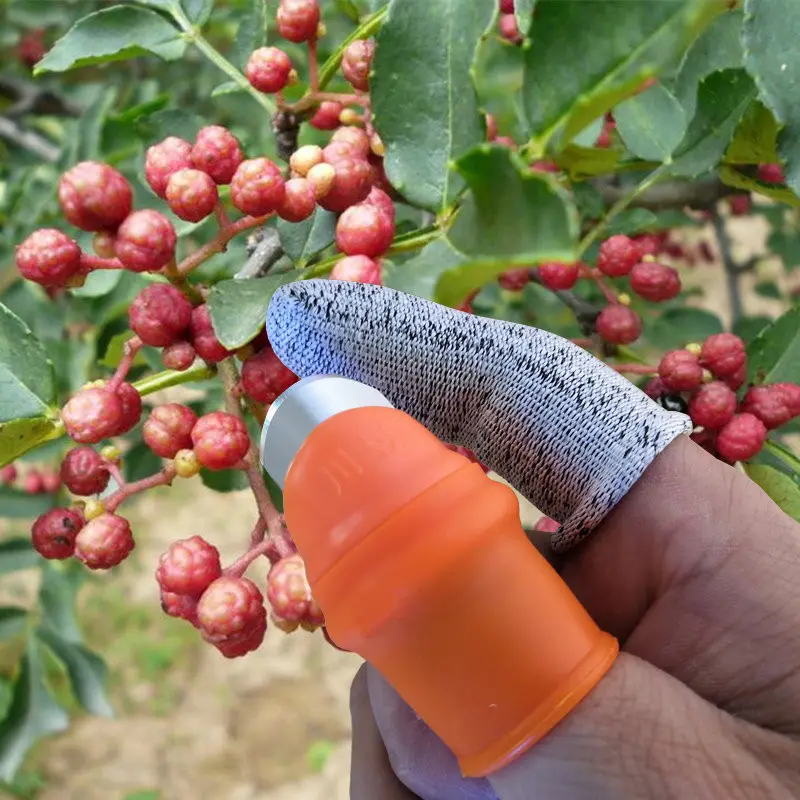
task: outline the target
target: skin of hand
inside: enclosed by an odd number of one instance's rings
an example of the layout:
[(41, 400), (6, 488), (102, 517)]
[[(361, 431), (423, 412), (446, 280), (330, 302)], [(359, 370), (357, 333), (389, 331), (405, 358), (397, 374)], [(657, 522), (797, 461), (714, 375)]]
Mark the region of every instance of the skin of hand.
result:
[(772, 798), (800, 798), (800, 526), (780, 510), (757, 485), (738, 470), (720, 462), (683, 436), (667, 446), (590, 538), (555, 564), (567, 584), (601, 627), (619, 638), (622, 651), (616, 663), (587, 698), (534, 747), (486, 780), (462, 779), (453, 755), (371, 667), (362, 667), (353, 684), (351, 698), (353, 729), (351, 800), (490, 800), (642, 798)]

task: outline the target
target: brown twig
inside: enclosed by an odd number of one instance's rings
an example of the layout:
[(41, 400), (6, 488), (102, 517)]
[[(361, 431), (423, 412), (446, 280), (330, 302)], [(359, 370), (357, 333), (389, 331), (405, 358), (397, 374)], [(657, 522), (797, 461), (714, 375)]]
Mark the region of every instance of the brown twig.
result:
[(216, 237), (185, 258), (177, 266), (175, 271), (177, 276), (186, 276), (212, 256), (225, 250), (228, 244), (236, 235), (265, 223), (273, 214), (269, 214), (258, 217), (245, 216), (220, 229)]
[(111, 391), (115, 391), (125, 379), (139, 351), (143, 347), (143, 343), (138, 336), (135, 336), (125, 342), (123, 348), (123, 356), (114, 374), (107, 384), (107, 388)]
[(132, 496), (139, 493), (159, 486), (170, 485), (175, 478), (176, 474), (174, 466), (170, 464), (157, 473), (137, 481), (129, 483), (123, 483), (120, 488), (104, 500), (105, 509), (109, 513), (113, 513), (123, 501)]

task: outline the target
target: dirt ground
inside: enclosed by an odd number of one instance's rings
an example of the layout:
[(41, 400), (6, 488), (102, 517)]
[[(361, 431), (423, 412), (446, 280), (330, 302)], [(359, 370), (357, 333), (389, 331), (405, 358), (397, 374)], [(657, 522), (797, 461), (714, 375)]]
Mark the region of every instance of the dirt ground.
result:
[[(319, 634), (272, 632), (263, 648), (246, 658), (229, 661), (198, 641), (195, 630), (161, 614), (152, 569), (159, 554), (176, 538), (202, 533), (220, 546), (224, 557), (236, 551), (250, 529), (255, 507), (248, 493), (222, 495), (184, 485), (148, 494), (129, 515), (139, 542), (133, 559), (112, 576), (102, 576), (85, 593), (84, 622), (88, 638), (109, 660), (112, 676), (111, 695), (119, 714), (115, 720), (81, 717), (65, 735), (46, 741), (30, 759), (30, 768), (43, 785), (35, 795), (38, 800), (306, 800), (345, 800), (349, 794), (349, 685), (361, 659), (332, 649)], [(719, 269), (700, 267), (684, 271), (687, 284), (702, 283), (710, 306), (727, 317), (727, 301)], [(757, 225), (744, 228), (735, 221), (736, 253), (743, 257), (762, 248), (765, 231)], [(771, 310), (770, 302), (746, 292), (748, 314)], [(539, 514), (523, 500), (520, 511), (525, 523), (532, 523)], [(253, 571), (255, 580), (263, 579), (263, 568)], [(775, 264), (765, 264), (766, 273), (775, 271)]]

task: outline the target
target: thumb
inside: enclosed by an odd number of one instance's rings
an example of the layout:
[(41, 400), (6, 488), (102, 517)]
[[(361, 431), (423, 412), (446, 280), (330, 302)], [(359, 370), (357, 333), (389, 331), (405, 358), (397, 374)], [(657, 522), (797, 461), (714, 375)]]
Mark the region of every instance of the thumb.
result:
[[(422, 800), (444, 800), (457, 797), (472, 800), (527, 800), (540, 797), (550, 800), (598, 800), (625, 797), (690, 797), (713, 796), (727, 753), (734, 751), (741, 758), (741, 749), (726, 744), (735, 742), (733, 720), (663, 672), (633, 656), (623, 653), (594, 690), (540, 742), (503, 769), (483, 780), (462, 779), (453, 756), (376, 671), (368, 667), (368, 689), (373, 712), (395, 775)], [(689, 754), (703, 753), (704, 759), (688, 758)]]

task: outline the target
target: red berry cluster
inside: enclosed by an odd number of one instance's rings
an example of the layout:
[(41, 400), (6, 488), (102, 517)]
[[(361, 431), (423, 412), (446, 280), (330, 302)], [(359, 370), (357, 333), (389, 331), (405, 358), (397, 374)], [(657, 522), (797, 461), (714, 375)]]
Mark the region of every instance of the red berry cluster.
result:
[(736, 394), (745, 384), (747, 373), (747, 361), (744, 342), (731, 332), (711, 335), (699, 346), (670, 351), (663, 356), (658, 366), (658, 376), (645, 385), (645, 392), (665, 406), (687, 411), (698, 430), (691, 436), (703, 447), (727, 462), (745, 461), (757, 455), (766, 440), (768, 430), (780, 427), (800, 415), (800, 386), (789, 383), (752, 386), (740, 397)]
[(62, 480), (57, 471), (47, 468), (29, 467), (21, 476), (16, 465), (12, 463), (0, 468), (0, 486), (17, 486), (22, 491), (28, 494), (56, 494), (61, 490)]

